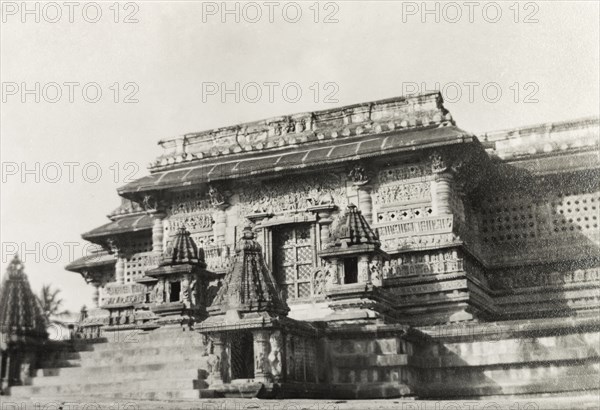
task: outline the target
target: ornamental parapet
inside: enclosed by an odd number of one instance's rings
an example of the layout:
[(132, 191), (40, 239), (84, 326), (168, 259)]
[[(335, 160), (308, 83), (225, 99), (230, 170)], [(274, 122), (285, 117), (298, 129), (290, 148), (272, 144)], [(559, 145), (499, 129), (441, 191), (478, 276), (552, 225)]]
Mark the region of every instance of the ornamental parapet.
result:
[(382, 132), (453, 123), (452, 117), (442, 105), (442, 97), (438, 91), (417, 96), (399, 97), (326, 110), (283, 116), (195, 133), (189, 133), (177, 138), (165, 139), (159, 142), (164, 151), (162, 155), (149, 165), (150, 171), (164, 169), (174, 165), (191, 162), (205, 158), (220, 157), (255, 151), (269, 151), (291, 146), (308, 144), (325, 140), (334, 140), (363, 135), (378, 134)]

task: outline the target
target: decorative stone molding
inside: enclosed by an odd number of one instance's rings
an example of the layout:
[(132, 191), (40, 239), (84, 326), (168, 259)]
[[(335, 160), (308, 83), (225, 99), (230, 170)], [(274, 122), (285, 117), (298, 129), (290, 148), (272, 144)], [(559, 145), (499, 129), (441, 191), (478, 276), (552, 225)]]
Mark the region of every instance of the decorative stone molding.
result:
[(449, 167), (448, 158), (443, 155), (443, 154), (439, 152), (435, 152), (431, 154), (429, 158), (431, 162), (431, 168), (433, 173), (436, 174), (442, 173), (448, 171)]
[(441, 95), (437, 92), (411, 97), (402, 97), (335, 109), (284, 116), (196, 133), (187, 134), (181, 137), (163, 140), (159, 143), (164, 150), (163, 154), (148, 166), (152, 171), (167, 168), (183, 163), (197, 161), (205, 158), (225, 156), (248, 151), (263, 151), (293, 145), (310, 143), (326, 139), (347, 138), (362, 135), (374, 135), (379, 133), (418, 127), (442, 126), (454, 123), (451, 115), (443, 108)]
[(224, 211), (229, 205), (227, 201), (227, 194), (220, 188), (213, 184), (210, 184), (208, 191), (208, 196), (210, 200), (212, 206), (216, 208)]
[(359, 185), (363, 185), (369, 182), (370, 180), (367, 170), (362, 164), (355, 164), (348, 173), (348, 178), (352, 181), (355, 186)]

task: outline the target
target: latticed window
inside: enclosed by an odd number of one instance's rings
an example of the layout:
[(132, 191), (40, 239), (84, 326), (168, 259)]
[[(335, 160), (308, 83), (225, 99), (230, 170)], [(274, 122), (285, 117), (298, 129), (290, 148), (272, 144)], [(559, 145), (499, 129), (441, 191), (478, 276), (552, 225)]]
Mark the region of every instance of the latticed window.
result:
[(286, 299), (306, 298), (311, 297), (313, 293), (311, 276), (315, 265), (314, 241), (312, 225), (308, 224), (301, 224), (297, 225), (286, 225), (278, 228), (273, 231), (273, 271)]

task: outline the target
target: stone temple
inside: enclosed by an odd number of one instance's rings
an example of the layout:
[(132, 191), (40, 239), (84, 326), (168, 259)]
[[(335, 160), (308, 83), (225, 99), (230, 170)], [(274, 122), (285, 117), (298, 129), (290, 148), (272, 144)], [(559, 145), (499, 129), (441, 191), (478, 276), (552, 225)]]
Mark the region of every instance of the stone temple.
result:
[(344, 398), (459, 398), (569, 396), (597, 393), (600, 369), (599, 338), (599, 118), (587, 118), (475, 135), (458, 127), (438, 93), (428, 93), (246, 123), (159, 141), (163, 153), (149, 165), (150, 174), (117, 189), (123, 203), (108, 215), (110, 222), (81, 235), (98, 246), (93, 253), (66, 266), (68, 270), (81, 274), (96, 291), (97, 307), (83, 313), (70, 348), (49, 341), (35, 359), (26, 359), (28, 378), (11, 377), (6, 391), (16, 397), (52, 397), (97, 396), (138, 399), (190, 399), (207, 397)]

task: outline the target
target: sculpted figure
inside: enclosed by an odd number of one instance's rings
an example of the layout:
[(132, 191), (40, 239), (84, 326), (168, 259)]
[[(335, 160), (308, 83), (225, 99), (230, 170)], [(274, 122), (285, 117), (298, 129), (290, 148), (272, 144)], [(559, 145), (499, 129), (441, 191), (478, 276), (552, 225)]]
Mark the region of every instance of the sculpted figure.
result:
[(320, 198), (319, 199), (319, 205), (329, 205), (334, 203), (334, 199), (331, 193), (327, 192), (323, 194), (322, 194)]
[(164, 301), (164, 283), (161, 281), (159, 281), (156, 286), (155, 294), (155, 298), (154, 299), (156, 303), (163, 303)]
[(320, 295), (325, 293), (325, 288), (327, 284), (327, 276), (326, 268), (324, 267), (315, 271), (314, 278), (314, 292), (316, 295)]
[(217, 354), (212, 353), (208, 355), (207, 363), (209, 367), (209, 373), (213, 376), (219, 376), (220, 374), (220, 358)]
[(263, 352), (259, 352), (256, 358), (255, 369), (256, 372), (259, 373), (263, 373), (265, 370), (265, 359), (264, 354)]
[(374, 285), (381, 285), (381, 270), (379, 262), (375, 259), (373, 259), (370, 263), (369, 265), (371, 281)]
[(221, 205), (225, 203), (225, 199), (223, 195), (213, 186), (210, 186), (209, 189), (208, 193), (212, 205), (215, 206)]
[(271, 374), (276, 378), (280, 376), (282, 371), (281, 346), (282, 342), (281, 337), (281, 333), (278, 331), (271, 334), (270, 339), (270, 352), (268, 358), (271, 370)]
[(347, 176), (355, 183), (364, 183), (368, 182), (369, 178), (367, 174), (366, 170), (363, 166), (359, 165), (355, 165), (350, 171)]
[(337, 269), (335, 265), (330, 261), (327, 261), (325, 268), (326, 274), (326, 287), (331, 287), (331, 286), (340, 284), (339, 277), (337, 273)]
[(196, 306), (197, 298), (197, 280), (198, 279), (194, 278), (190, 281), (189, 288), (189, 298), (192, 307)]

